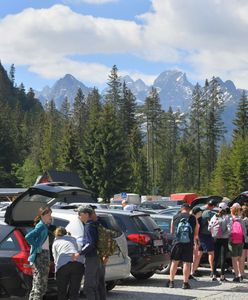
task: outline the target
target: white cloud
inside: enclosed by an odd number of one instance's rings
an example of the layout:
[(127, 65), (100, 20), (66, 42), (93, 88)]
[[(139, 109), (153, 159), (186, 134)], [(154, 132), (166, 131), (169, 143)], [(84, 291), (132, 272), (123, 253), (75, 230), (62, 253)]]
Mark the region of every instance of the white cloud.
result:
[[(248, 7), (247, 0), (210, 0), (206, 1), (192, 0), (151, 0), (151, 10), (132, 21), (95, 17), (74, 12), (68, 7), (64, 5), (56, 5), (46, 9), (27, 9), (15, 15), (8, 15), (0, 21), (0, 36), (4, 36), (4, 42), (0, 44), (0, 57), (3, 62), (30, 66), (30, 70), (48, 78), (60, 76), (70, 72), (82, 79), (86, 77), (94, 82), (106, 81), (106, 75), (112, 66), (107, 66), (97, 63), (78, 62), (74, 57), (92, 54), (132, 54), (146, 60), (170, 63), (176, 66), (189, 65), (194, 78), (203, 79), (214, 75), (233, 80), (241, 87), (248, 87), (243, 76), (247, 74), (248, 66), (248, 42), (246, 37), (248, 30)], [(130, 75), (138, 76), (139, 72), (127, 66)], [(151, 82), (154, 75), (140, 74), (145, 77), (147, 82)], [(77, 1), (103, 2), (109, 0), (79, 0)], [(97, 75), (91, 70), (98, 71)]]

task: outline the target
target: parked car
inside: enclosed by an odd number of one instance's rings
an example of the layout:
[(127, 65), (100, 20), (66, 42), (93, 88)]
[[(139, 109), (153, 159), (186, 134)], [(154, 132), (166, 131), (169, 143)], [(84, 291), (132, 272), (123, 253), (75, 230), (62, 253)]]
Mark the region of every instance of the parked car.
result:
[[(175, 239), (175, 234), (171, 234), (171, 224), (173, 219), (173, 215), (168, 215), (154, 214), (150, 214), (151, 217), (156, 223), (163, 232), (167, 241), (167, 248), (169, 251), (170, 253), (172, 246), (173, 242)], [(163, 274), (169, 274), (171, 261), (169, 261), (166, 263), (157, 270), (156, 273)]]
[[(57, 202), (66, 201), (67, 197), (73, 198), (74, 196), (78, 198), (85, 191), (78, 187), (74, 187), (56, 183), (45, 183), (34, 186), (29, 189), (8, 206), (5, 216), (5, 222), (0, 223), (0, 291), (0, 295), (4, 295), (4, 297), (13, 296), (21, 297), (27, 295), (31, 288), (32, 276), (32, 270), (28, 262), (29, 250), (29, 246), (26, 242), (24, 236), (31, 228), (35, 217), (40, 207), (45, 206), (52, 206)], [(125, 278), (129, 275), (130, 267), (130, 261), (127, 255), (127, 251), (126, 240), (123, 234), (120, 233), (117, 241), (121, 251), (109, 259), (109, 263), (106, 268), (107, 288), (112, 289), (117, 279)], [(78, 219), (75, 212), (59, 210), (59, 212), (54, 209), (54, 222), (56, 223), (51, 226), (56, 225), (64, 226), (75, 235), (77, 230), (79, 235), (83, 235), (82, 224), (75, 227), (73, 225)], [(111, 216), (106, 213), (102, 216), (104, 224), (113, 225), (116, 229), (118, 226)], [(53, 263), (51, 265), (49, 280), (49, 289), (53, 289), (55, 285)], [(120, 272), (118, 277), (118, 266)], [(113, 268), (113, 278), (111, 268)]]
[[(119, 280), (127, 278), (130, 275), (131, 263), (128, 253), (127, 242), (124, 233), (123, 233), (112, 215), (107, 212), (101, 212), (101, 210), (97, 211), (98, 220), (102, 225), (109, 229), (114, 230), (119, 233), (116, 239), (119, 247), (119, 251), (109, 258), (106, 267), (106, 271), (105, 276), (106, 286), (107, 290), (112, 290)], [(52, 224), (56, 226), (64, 226), (71, 235), (77, 238), (83, 235), (84, 226), (78, 217), (76, 212), (73, 210), (53, 209), (52, 214), (53, 220)]]
[(159, 212), (160, 215), (174, 216), (175, 215), (180, 211), (181, 206), (174, 206), (176, 207), (171, 207)]
[(161, 201), (145, 201), (140, 204), (140, 206), (139, 204), (135, 210), (139, 211), (143, 211), (149, 213), (158, 213), (163, 210), (169, 207), (167, 205), (165, 202), (166, 201), (159, 200)]
[(167, 264), (170, 260), (169, 255), (169, 251), (167, 248), (167, 242), (163, 235), (161, 230), (147, 213), (139, 212), (131, 212), (115, 210), (108, 210), (114, 217), (120, 227), (125, 234), (127, 239), (128, 250), (128, 254), (131, 259), (131, 273), (135, 278), (140, 279), (147, 279), (151, 277), (155, 272), (159, 268), (163, 265)]
[(221, 202), (222, 202), (223, 197), (221, 196), (215, 195), (212, 195), (208, 196), (204, 196), (198, 197), (193, 200), (191, 204), (191, 208), (192, 208), (196, 206), (201, 206), (199, 207), (203, 206), (209, 202), (207, 201), (213, 200), (216, 206)]
[(94, 203), (86, 202), (82, 202), (68, 203), (60, 202), (55, 204), (51, 207), (53, 208), (51, 209), (56, 208), (70, 209), (73, 208), (71, 207), (76, 208), (80, 206), (85, 206), (92, 205), (96, 206), (97, 209), (107, 209), (109, 208), (109, 204), (103, 203), (98, 203), (92, 202)]

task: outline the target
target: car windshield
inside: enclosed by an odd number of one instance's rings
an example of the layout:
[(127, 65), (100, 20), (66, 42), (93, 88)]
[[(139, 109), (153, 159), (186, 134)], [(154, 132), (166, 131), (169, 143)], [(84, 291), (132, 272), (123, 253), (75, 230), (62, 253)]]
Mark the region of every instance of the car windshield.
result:
[(133, 219), (136, 224), (141, 231), (153, 231), (158, 229), (158, 227), (157, 225), (150, 216), (135, 216)]

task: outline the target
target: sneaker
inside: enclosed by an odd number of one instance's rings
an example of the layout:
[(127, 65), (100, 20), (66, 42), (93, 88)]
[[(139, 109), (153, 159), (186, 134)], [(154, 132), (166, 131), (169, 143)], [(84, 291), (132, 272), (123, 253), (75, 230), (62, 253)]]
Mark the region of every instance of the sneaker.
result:
[(243, 282), (244, 279), (243, 276), (239, 276), (238, 279), (239, 277), (239, 282)]
[(191, 289), (191, 287), (189, 283), (188, 282), (184, 282), (182, 286), (182, 289)]
[(217, 280), (216, 276), (213, 276), (212, 279), (212, 281), (217, 281)]
[(210, 278), (213, 278), (214, 275), (212, 271), (210, 274)]
[(234, 277), (233, 280), (233, 282), (240, 282), (240, 278), (238, 277)]
[(166, 284), (166, 287), (170, 288), (174, 288), (174, 281), (172, 281), (168, 280)]

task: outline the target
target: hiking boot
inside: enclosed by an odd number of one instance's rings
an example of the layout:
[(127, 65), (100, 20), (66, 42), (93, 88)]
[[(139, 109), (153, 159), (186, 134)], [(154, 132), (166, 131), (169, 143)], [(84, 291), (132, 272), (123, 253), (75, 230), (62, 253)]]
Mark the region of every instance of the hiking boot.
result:
[(238, 277), (234, 277), (233, 280), (233, 282), (240, 282), (240, 278)]
[(174, 288), (174, 281), (172, 281), (168, 280), (166, 284), (166, 287), (170, 288)]
[(182, 289), (191, 289), (191, 287), (189, 283), (188, 282), (184, 282), (182, 286)]

